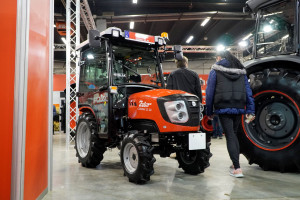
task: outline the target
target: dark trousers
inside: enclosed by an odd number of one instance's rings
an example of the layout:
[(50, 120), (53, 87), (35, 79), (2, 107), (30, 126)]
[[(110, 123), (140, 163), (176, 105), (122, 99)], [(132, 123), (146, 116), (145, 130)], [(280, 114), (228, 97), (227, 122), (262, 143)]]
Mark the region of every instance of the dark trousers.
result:
[(240, 150), (239, 144), (237, 136), (237, 130), (239, 125), (241, 121), (241, 115), (227, 115), (223, 114), (225, 115), (219, 115), (219, 118), (224, 132), (226, 137), (227, 145), (228, 152), (233, 163), (235, 169), (240, 168), (239, 158)]

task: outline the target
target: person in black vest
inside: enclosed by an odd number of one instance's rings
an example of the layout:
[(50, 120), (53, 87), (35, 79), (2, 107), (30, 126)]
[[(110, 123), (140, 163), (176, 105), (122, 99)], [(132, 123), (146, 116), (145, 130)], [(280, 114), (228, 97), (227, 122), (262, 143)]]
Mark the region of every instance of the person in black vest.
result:
[(252, 96), (252, 92), (246, 75), (246, 71), (240, 61), (236, 58), (228, 51), (222, 51), (217, 53), (216, 62), (213, 66), (208, 79), (206, 93), (207, 116), (212, 119), (214, 114), (218, 115), (226, 137), (228, 151), (233, 164), (230, 168), (230, 175), (237, 177), (244, 177), (240, 167), (239, 158), (240, 151), (238, 139), (236, 134), (241, 121), (241, 115), (246, 114), (246, 118), (254, 120), (255, 107), (254, 100)]
[(167, 89), (182, 90), (189, 93), (193, 94), (199, 97), (201, 103), (202, 101), (202, 97), (201, 86), (199, 77), (197, 73), (189, 69), (188, 68), (188, 58), (184, 56), (182, 60), (176, 60), (176, 64), (178, 69), (174, 71), (169, 75), (167, 83)]

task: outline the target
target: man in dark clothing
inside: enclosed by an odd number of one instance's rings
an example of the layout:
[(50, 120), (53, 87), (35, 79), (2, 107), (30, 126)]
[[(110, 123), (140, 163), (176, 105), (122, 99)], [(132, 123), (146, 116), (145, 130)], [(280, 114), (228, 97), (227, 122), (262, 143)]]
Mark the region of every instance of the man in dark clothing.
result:
[(200, 100), (201, 103), (202, 101), (202, 94), (201, 89), (200, 80), (197, 73), (189, 69), (188, 68), (188, 58), (184, 56), (183, 55), (183, 59), (179, 61), (180, 60), (176, 60), (176, 64), (178, 69), (174, 71), (169, 75), (167, 83), (167, 89), (181, 90), (198, 96)]

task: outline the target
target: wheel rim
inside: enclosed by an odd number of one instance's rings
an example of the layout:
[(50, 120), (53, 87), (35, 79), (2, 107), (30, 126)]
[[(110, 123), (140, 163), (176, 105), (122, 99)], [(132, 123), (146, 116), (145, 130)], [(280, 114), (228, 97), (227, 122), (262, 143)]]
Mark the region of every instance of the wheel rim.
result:
[(131, 174), (135, 172), (137, 169), (139, 160), (139, 156), (136, 148), (132, 143), (128, 143), (124, 148), (123, 155), (124, 164), (127, 172)]
[(300, 112), (298, 106), (293, 99), (286, 94), (278, 91), (268, 90), (259, 93), (255, 95), (256, 113), (256, 118), (252, 123), (248, 124), (243, 121), (243, 127), (245, 132), (252, 143), (258, 147), (265, 150), (272, 151), (276, 151), (281, 150), (289, 146), (298, 138), (300, 130), (299, 123), (299, 116)]
[(201, 125), (205, 131), (210, 132), (214, 131), (213, 130), (213, 127), (211, 121), (212, 120), (209, 120), (207, 115), (204, 115), (203, 119), (201, 121)]
[(197, 155), (197, 151), (192, 151), (187, 150), (180, 152), (180, 154), (182, 161), (186, 164), (193, 164), (195, 162)]
[(90, 142), (91, 134), (90, 129), (87, 123), (87, 122), (82, 121), (79, 125), (77, 131), (76, 135), (76, 139), (77, 149), (80, 156), (81, 157), (83, 158), (86, 157), (89, 151), (90, 147)]

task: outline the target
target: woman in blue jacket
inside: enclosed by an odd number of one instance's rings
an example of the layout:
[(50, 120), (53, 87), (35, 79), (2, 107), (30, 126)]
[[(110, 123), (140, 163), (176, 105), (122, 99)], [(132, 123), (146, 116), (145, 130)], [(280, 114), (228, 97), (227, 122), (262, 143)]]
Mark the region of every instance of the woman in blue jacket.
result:
[(218, 115), (226, 137), (228, 151), (233, 164), (230, 168), (230, 175), (237, 177), (244, 177), (240, 167), (239, 158), (240, 150), (237, 135), (237, 130), (241, 120), (241, 115), (246, 114), (246, 118), (250, 118), (250, 115), (254, 116), (255, 108), (254, 100), (252, 96), (252, 92), (246, 75), (246, 71), (240, 61), (236, 58), (228, 51), (217, 52), (216, 64), (213, 65), (208, 79), (206, 93), (207, 116), (212, 119), (214, 114)]

